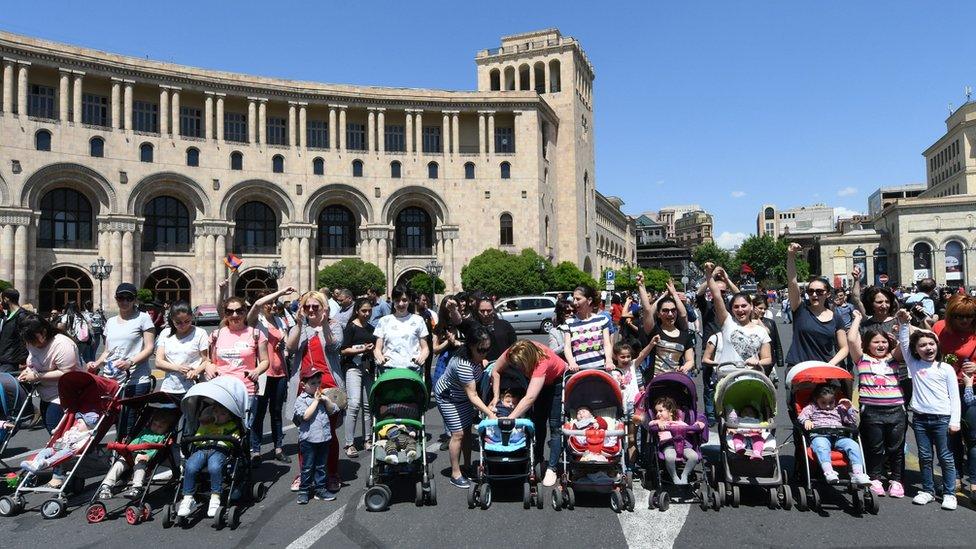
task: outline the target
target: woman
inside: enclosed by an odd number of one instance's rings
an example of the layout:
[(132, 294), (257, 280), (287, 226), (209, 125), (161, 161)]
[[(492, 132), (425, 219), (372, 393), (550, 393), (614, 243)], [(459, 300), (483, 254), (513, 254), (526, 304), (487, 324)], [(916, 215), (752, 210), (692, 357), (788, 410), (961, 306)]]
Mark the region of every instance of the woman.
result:
[(798, 363), (813, 360), (839, 365), (847, 359), (848, 347), (846, 332), (841, 317), (828, 307), (831, 289), (824, 279), (811, 279), (806, 289), (807, 301), (802, 301), (800, 288), (797, 281), (796, 262), (796, 255), (803, 248), (797, 243), (791, 243), (787, 251), (787, 267), (788, 289), (790, 304), (793, 314), (793, 331), (792, 344), (786, 359), (787, 369)]
[(493, 409), (487, 406), (480, 397), (477, 390), (477, 384), (485, 370), (483, 364), (491, 345), (490, 335), (485, 327), (476, 327), (469, 333), (464, 347), (453, 356), (446, 370), (437, 383), (434, 389), (434, 396), (445, 425), (450, 434), (449, 451), (451, 470), (451, 483), (458, 488), (467, 489), (471, 487), (469, 480), (462, 475), (460, 467), (460, 457), (463, 448), (465, 464), (470, 467), (471, 459), (471, 443), (470, 434), (475, 408), (490, 419), (497, 419)]
[(773, 361), (771, 370), (776, 367), (782, 367), (784, 364), (784, 360), (781, 340), (779, 339), (778, 327), (775, 321), (767, 316), (768, 308), (768, 298), (763, 294), (759, 294), (752, 297), (753, 311), (753, 317), (754, 321), (761, 323), (769, 334), (771, 341), (771, 346)]
[(549, 340), (548, 345), (557, 355), (564, 356), (566, 337), (568, 333), (566, 323), (568, 318), (574, 314), (573, 302), (560, 299), (555, 305), (554, 320), (552, 325), (548, 331)]
[[(305, 378), (312, 369), (322, 371), (321, 388), (344, 388), (344, 380), (339, 369), (339, 350), (343, 340), (343, 331), (339, 323), (329, 317), (328, 298), (319, 291), (311, 291), (303, 295), (298, 302), (298, 306), (295, 326), (289, 332), (285, 347), (293, 355), (294, 364), (299, 365), (299, 378)], [(341, 489), (341, 482), (338, 475), (339, 443), (335, 430), (341, 416), (337, 413), (330, 415), (330, 428), (331, 434), (327, 467), (327, 490), (334, 493)], [(300, 483), (300, 476), (296, 476), (291, 486), (291, 491), (298, 491)]]
[[(668, 292), (662, 293), (654, 303), (649, 305), (644, 315), (647, 320), (643, 322), (640, 340), (643, 346), (656, 341), (652, 357), (653, 366), (644, 371), (645, 383), (655, 375), (672, 371), (679, 371), (689, 376), (694, 366), (694, 343), (688, 330), (687, 311), (673, 283), (670, 279), (667, 283)], [(643, 273), (639, 273), (637, 278), (642, 303), (649, 303), (643, 283)]]
[(354, 458), (359, 457), (355, 444), (355, 432), (359, 415), (361, 410), (364, 426), (364, 451), (371, 451), (370, 431), (372, 423), (368, 401), (368, 396), (372, 386), (373, 376), (372, 354), (375, 344), (374, 327), (369, 323), (373, 307), (371, 302), (366, 298), (358, 298), (353, 305), (353, 316), (343, 330), (343, 339), (340, 351), (345, 372), (345, 383), (347, 394), (347, 407), (344, 421), (345, 435), (345, 450), (347, 457)]
[[(721, 350), (717, 358), (717, 364), (729, 363), (742, 364), (757, 370), (766, 371), (772, 366), (772, 355), (769, 334), (764, 327), (752, 323), (753, 307), (748, 295), (739, 291), (730, 299), (731, 313), (727, 310), (724, 299), (714, 299), (712, 302), (715, 314), (715, 320), (720, 329), (720, 334), (722, 341)], [(713, 295), (721, 295), (721, 289), (718, 282), (712, 274), (716, 272), (721, 279), (726, 277), (725, 270), (709, 262), (704, 265), (706, 280)]]
[[(123, 391), (123, 396), (127, 398), (149, 393), (152, 387), (151, 370), (148, 359), (153, 353), (155, 345), (155, 327), (149, 315), (138, 310), (136, 303), (136, 287), (130, 283), (122, 283), (116, 288), (115, 297), (119, 314), (107, 320), (105, 327), (105, 347), (99, 358), (87, 364), (90, 370), (96, 370), (105, 366), (103, 374), (124, 383), (128, 371), (128, 381)], [(128, 407), (123, 407), (118, 424), (120, 438), (128, 433), (135, 421), (135, 415), (131, 413)]]
[(82, 314), (88, 322), (91, 329), (89, 344), (82, 356), (84, 362), (86, 363), (94, 360), (99, 346), (101, 345), (103, 337), (105, 318), (101, 310), (95, 311), (91, 300), (86, 300), (84, 304)]
[(66, 305), (63, 313), (58, 321), (57, 328), (63, 333), (74, 340), (78, 346), (79, 352), (84, 360), (92, 360), (93, 358), (85, 358), (94, 354), (92, 348), (92, 327), (87, 318), (78, 308), (74, 301), (69, 301)]
[(426, 340), (428, 333), (425, 321), (418, 315), (410, 313), (409, 308), (412, 301), (411, 291), (405, 285), (397, 285), (393, 290), (391, 295), (394, 305), (394, 313), (380, 318), (375, 329), (376, 343), (373, 351), (377, 366), (405, 367), (421, 370), (429, 353), (429, 348)]
[(891, 334), (897, 338), (897, 322), (894, 315), (897, 308), (897, 299), (894, 293), (888, 288), (875, 286), (870, 286), (862, 293), (860, 289), (860, 282), (861, 272), (859, 268), (855, 268), (851, 275), (854, 280), (851, 295), (851, 301), (864, 317), (861, 323), (860, 330), (862, 334), (869, 330), (876, 330)]
[(491, 372), (493, 395), (489, 408), (493, 410), (500, 398), (499, 390), (502, 372), (511, 367), (516, 369), (529, 379), (526, 394), (508, 417), (513, 419), (521, 417), (531, 410), (531, 418), (535, 426), (534, 453), (536, 461), (542, 462), (546, 436), (546, 424), (552, 435), (549, 440), (549, 451), (548, 466), (543, 479), (543, 486), (553, 486), (557, 479), (556, 468), (560, 458), (562, 447), (561, 433), (563, 376), (567, 368), (567, 364), (549, 348), (541, 344), (528, 340), (520, 340), (513, 345), (499, 358)]
[(287, 399), (288, 371), (284, 354), (284, 342), (287, 331), (285, 324), (275, 313), (276, 302), (281, 297), (295, 292), (294, 288), (289, 287), (275, 292), (266, 292), (256, 300), (248, 313), (247, 324), (256, 329), (267, 339), (268, 368), (265, 373), (263, 393), (259, 390), (254, 411), (254, 419), (250, 433), (251, 452), (260, 454), (263, 437), (264, 419), (270, 407), (271, 436), (274, 448), (273, 454), (275, 460), (286, 464), (292, 462), (283, 450), (283, 428), (282, 411)]
[(569, 370), (573, 372), (581, 369), (602, 367), (611, 372), (614, 368), (612, 356), (612, 344), (610, 336), (610, 319), (595, 310), (598, 305), (598, 298), (594, 289), (587, 285), (577, 286), (573, 293), (574, 314), (565, 324), (564, 348)]
[(64, 413), (60, 403), (58, 388), (58, 380), (66, 371), (84, 371), (76, 344), (68, 337), (61, 333), (46, 319), (35, 314), (28, 314), (20, 321), (21, 327), (19, 336), (24, 340), (28, 353), (26, 367), (17, 378), (24, 383), (36, 384), (40, 400), (40, 413), (47, 431), (51, 434), (56, 429)]
[[(220, 326), (210, 337), (210, 361), (206, 369), (208, 380), (220, 375), (232, 376), (241, 380), (246, 387), (248, 396), (247, 417), (247, 427), (252, 430), (258, 399), (257, 392), (259, 379), (269, 366), (267, 339), (261, 331), (246, 325), (246, 316), (248, 311), (245, 299), (234, 296), (224, 300), (221, 309), (223, 316)], [(255, 464), (261, 455), (252, 448), (252, 458)]]
[(156, 348), (155, 357), (155, 367), (166, 374), (159, 391), (180, 395), (185, 393), (194, 384), (194, 380), (204, 372), (209, 363), (209, 340), (206, 331), (202, 328), (194, 326), (192, 310), (187, 301), (176, 301), (169, 309), (168, 327), (161, 332)]

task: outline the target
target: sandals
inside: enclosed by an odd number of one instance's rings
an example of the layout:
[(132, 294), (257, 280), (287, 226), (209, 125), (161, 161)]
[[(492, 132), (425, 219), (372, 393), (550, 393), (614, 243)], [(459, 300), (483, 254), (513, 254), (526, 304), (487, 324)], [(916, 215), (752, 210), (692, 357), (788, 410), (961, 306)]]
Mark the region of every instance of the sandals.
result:
[(359, 457), (359, 453), (353, 444), (345, 447), (345, 452), (347, 457), (352, 458), (357, 458)]
[(284, 453), (282, 449), (278, 448), (274, 453), (274, 459), (279, 462), (287, 464), (291, 463), (291, 458)]

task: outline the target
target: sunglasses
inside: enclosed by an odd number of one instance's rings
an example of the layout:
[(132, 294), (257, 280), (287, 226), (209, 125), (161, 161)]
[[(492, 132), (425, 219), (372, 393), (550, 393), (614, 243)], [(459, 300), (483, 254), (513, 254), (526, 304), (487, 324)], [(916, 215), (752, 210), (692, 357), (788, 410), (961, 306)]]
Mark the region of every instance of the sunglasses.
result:
[(241, 315), (245, 312), (243, 308), (237, 308), (231, 309), (226, 307), (224, 311), (227, 316)]
[(660, 313), (663, 314), (668, 314), (668, 315), (672, 314), (676, 314), (676, 309), (661, 309)]
[(809, 295), (815, 295), (820, 296), (824, 295), (828, 292), (827, 291), (823, 289), (807, 289), (806, 293)]
[(120, 295), (116, 295), (115, 298), (118, 301), (130, 302), (135, 300), (135, 297), (131, 295), (127, 294), (122, 294)]
[(307, 304), (303, 306), (303, 309), (307, 311), (318, 311), (321, 307), (322, 306), (318, 305)]

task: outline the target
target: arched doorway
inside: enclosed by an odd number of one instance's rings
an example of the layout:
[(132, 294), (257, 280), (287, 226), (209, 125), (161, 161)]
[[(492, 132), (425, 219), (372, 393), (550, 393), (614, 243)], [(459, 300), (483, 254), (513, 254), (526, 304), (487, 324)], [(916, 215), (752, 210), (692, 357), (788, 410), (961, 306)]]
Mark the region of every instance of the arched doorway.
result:
[(583, 271), (587, 274), (592, 276), (593, 272), (592, 263), (589, 257), (586, 257), (584, 260)]
[(249, 303), (253, 303), (257, 299), (257, 295), (262, 292), (269, 291), (277, 291), (278, 288), (277, 281), (271, 277), (264, 269), (252, 269), (245, 272), (239, 276), (235, 284), (234, 295), (244, 297)]
[(182, 300), (190, 302), (191, 294), (191, 285), (189, 279), (181, 272), (175, 269), (169, 268), (163, 268), (157, 270), (150, 274), (145, 281), (143, 287), (152, 291), (154, 296), (155, 301), (164, 304)]
[(68, 302), (73, 301), (80, 306), (86, 301), (93, 299), (93, 285), (90, 276), (81, 269), (66, 266), (50, 270), (41, 280), (39, 286), (39, 293), (38, 312), (47, 314), (53, 307), (62, 310)]
[(913, 247), (913, 281), (918, 281), (925, 278), (929, 278), (933, 276), (932, 268), (932, 248), (927, 242), (918, 242)]
[(405, 285), (409, 287), (410, 281), (416, 276), (424, 273), (425, 271), (418, 269), (412, 269), (406, 271), (399, 276), (395, 282), (395, 286), (400, 285)]

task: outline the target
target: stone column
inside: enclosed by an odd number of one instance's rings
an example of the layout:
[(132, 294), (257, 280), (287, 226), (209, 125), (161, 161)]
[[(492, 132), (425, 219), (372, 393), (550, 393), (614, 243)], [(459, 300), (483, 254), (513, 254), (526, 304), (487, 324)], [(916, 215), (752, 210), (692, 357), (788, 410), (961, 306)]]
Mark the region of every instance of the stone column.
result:
[(213, 131), (213, 92), (206, 92), (205, 99), (205, 104), (203, 126), (203, 132), (205, 140), (210, 140), (215, 138)]
[[(216, 138), (218, 142), (224, 142), (225, 135), (224, 128), (225, 115), (224, 112), (224, 94), (217, 94), (216, 123), (216, 128), (217, 134)], [(212, 291), (209, 295), (214, 295)]]
[(484, 112), (479, 111), (478, 117), (479, 125), (479, 154), (484, 157), (486, 150), (486, 125), (485, 116)]
[(291, 228), (282, 228), (280, 232), (279, 249), (280, 247), (280, 260), (286, 267), (286, 271), (284, 277), (281, 282), (284, 285), (291, 285), (297, 288), (296, 284), (292, 283), (295, 275), (297, 261), (291, 254), (290, 236)]
[(293, 148), (297, 146), (296, 135), (296, 102), (288, 102), (288, 145)]
[(377, 149), (379, 153), (385, 152), (385, 109), (381, 108), (377, 109)]
[(121, 118), (121, 80), (112, 77), (111, 98), (111, 127), (114, 129), (121, 129), (123, 126), (123, 122)]
[(307, 104), (299, 102), (299, 125), (298, 138), (300, 142), (302, 150), (307, 150)]
[(194, 250), (194, 267), (193, 278), (191, 282), (191, 295), (192, 303), (202, 304), (206, 303), (204, 266), (206, 265), (205, 246), (206, 240), (206, 236), (202, 231), (202, 226), (195, 227)]
[(14, 268), (16, 252), (14, 246), (14, 237), (16, 226), (11, 224), (5, 224), (0, 231), (0, 276), (3, 280), (12, 281), (14, 278)]
[[(108, 280), (109, 292), (114, 292), (114, 289), (123, 281), (122, 250), (122, 237), (121, 232), (110, 228), (109, 231), (111, 241), (108, 260), (114, 266)], [(115, 306), (114, 302), (110, 302), (109, 308), (114, 310)]]
[(13, 63), (7, 60), (3, 60), (3, 112), (9, 114), (13, 112), (13, 98), (14, 76), (14, 70)]
[(27, 102), (28, 72), (28, 67), (31, 63), (19, 62), (18, 79), (18, 114), (25, 118), (28, 114)]
[(129, 230), (124, 230), (121, 235), (121, 262), (123, 282), (129, 282), (136, 284), (134, 279), (133, 248), (133, 233)]
[(413, 154), (413, 115), (412, 117), (413, 110), (405, 110), (405, 138), (406, 154)]
[(451, 137), (450, 116), (448, 112), (444, 112), (442, 118), (442, 153), (444, 157), (445, 169), (446, 171), (446, 166), (447, 158), (451, 151)]
[(125, 81), (124, 92), (124, 129), (130, 132), (133, 128), (133, 81)]
[[(104, 229), (103, 227), (99, 227), (97, 234), (98, 257), (104, 258), (108, 262), (110, 258), (111, 238), (111, 233)], [(110, 286), (109, 280), (105, 280), (102, 285), (102, 293), (97, 295), (98, 301), (93, 305), (96, 307), (105, 303), (110, 292), (114, 292), (115, 288)], [(117, 268), (117, 266), (113, 266), (113, 270)], [(97, 281), (93, 281), (96, 286)]]
[(551, 77), (549, 63), (544, 63), (544, 77), (545, 79), (543, 92), (546, 93), (551, 89)]
[(70, 70), (64, 69), (59, 70), (59, 120), (66, 123), (69, 119), (69, 92)]
[(74, 76), (73, 89), (73, 114), (72, 121), (76, 124), (81, 124), (83, 120), (82, 117), (82, 106), (83, 84), (83, 79), (84, 73), (80, 73), (76, 72)]
[(346, 110), (346, 106), (341, 106), (339, 113), (339, 124), (338, 128), (339, 150), (344, 153), (346, 150), (346, 125), (347, 119)]
[(329, 119), (328, 123), (329, 141), (329, 148), (333, 150), (338, 150), (337, 125), (337, 118), (336, 111), (337, 105), (329, 104)]
[[(389, 254), (388, 245), (388, 239), (384, 237), (385, 238), (379, 238), (377, 244), (378, 244), (376, 265), (381, 269), (388, 280), (390, 276), (387, 269), (387, 262), (386, 260)], [(387, 290), (387, 294), (392, 289), (388, 287)]]
[(256, 128), (257, 130), (256, 119), (256, 98), (248, 97), (248, 104), (247, 123), (248, 131), (248, 140), (250, 144), (256, 143), (257, 135)]
[(171, 123), (171, 135), (175, 138), (181, 135), (181, 109), (180, 94), (181, 88), (171, 88), (171, 115), (170, 119)]
[(423, 129), (422, 110), (416, 110), (415, 113), (416, 120), (415, 121), (415, 143), (417, 155), (419, 156), (423, 154), (423, 141), (422, 137), (423, 133)]
[(267, 145), (267, 100), (263, 98), (259, 100), (258, 110), (259, 114), (258, 121), (258, 134), (261, 145)]
[(162, 86), (160, 88), (159, 103), (159, 130), (160, 136), (165, 137), (169, 134), (169, 91), (166, 87)]
[(310, 239), (306, 236), (299, 238), (299, 249), (298, 253), (299, 261), (299, 272), (298, 287), (301, 292), (309, 291), (312, 287), (311, 266), (311, 254)]
[(488, 150), (490, 155), (495, 155), (495, 130), (494, 111), (488, 113)]
[(376, 152), (375, 139), (375, 113), (373, 108), (368, 109), (367, 128), (367, 151), (372, 152)]
[(460, 153), (459, 142), (459, 114), (456, 110), (452, 114), (452, 151), (455, 156), (458, 156)]
[(529, 69), (529, 73), (530, 91), (535, 92), (535, 71), (534, 66), (530, 66)]
[[(217, 234), (215, 237), (214, 248), (213, 262), (215, 278), (215, 292), (219, 292), (219, 283), (229, 276), (227, 274), (227, 269), (223, 261), (227, 253), (226, 244), (226, 238), (224, 234)], [(229, 288), (227, 294), (232, 296), (233, 292), (233, 288)], [(215, 299), (218, 296), (215, 293)]]
[(204, 261), (203, 268), (204, 280), (203, 284), (204, 296), (200, 303), (216, 302), (216, 269), (213, 264), (214, 260), (215, 240), (215, 236), (207, 233), (204, 237)]
[(13, 279), (14, 287), (23, 292), (28, 293), (27, 280), (28, 235), (28, 225), (17, 224), (14, 230), (14, 244), (13, 253), (22, 259), (18, 261), (14, 261), (13, 272), (14, 276)]
[(448, 262), (449, 284), (449, 289), (456, 288), (456, 279), (457, 273), (456, 273), (455, 250), (455, 239), (448, 239)]

